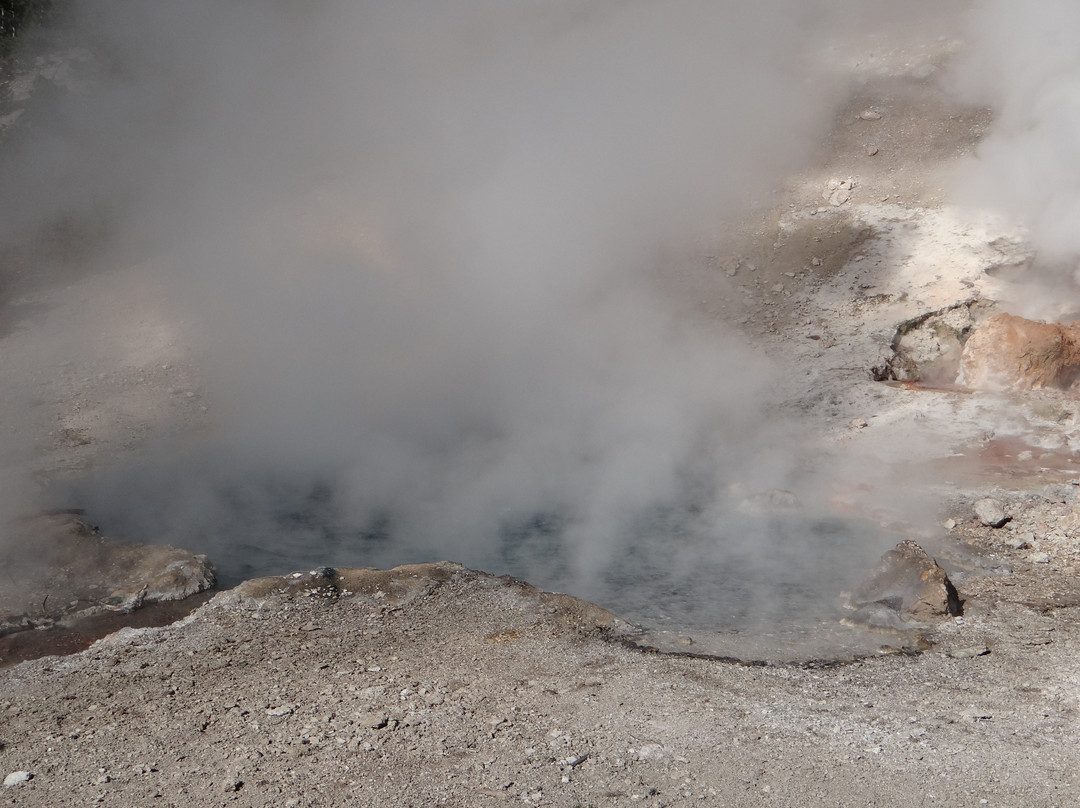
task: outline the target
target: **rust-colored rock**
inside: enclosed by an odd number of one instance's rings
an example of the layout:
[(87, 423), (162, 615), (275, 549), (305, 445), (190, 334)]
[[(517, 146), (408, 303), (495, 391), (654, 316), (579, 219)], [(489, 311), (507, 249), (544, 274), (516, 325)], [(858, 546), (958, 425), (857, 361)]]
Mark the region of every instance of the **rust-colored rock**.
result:
[(991, 317), (981, 324), (966, 342), (961, 358), (957, 383), (971, 388), (993, 390), (1025, 390), (1045, 388), (1068, 389), (1080, 378), (1080, 324), (1044, 323), (1002, 313)]
[(914, 541), (903, 541), (883, 555), (881, 560), (869, 578), (852, 593), (851, 605), (857, 608), (885, 606), (895, 612), (904, 620), (919, 623), (930, 623), (951, 615), (961, 615), (962, 609), (958, 594), (943, 568)]

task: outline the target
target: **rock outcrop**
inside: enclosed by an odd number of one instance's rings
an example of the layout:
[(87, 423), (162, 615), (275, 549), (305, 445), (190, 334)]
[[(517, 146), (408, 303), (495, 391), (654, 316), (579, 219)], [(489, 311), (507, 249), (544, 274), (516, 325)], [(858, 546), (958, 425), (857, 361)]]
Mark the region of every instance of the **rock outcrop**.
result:
[(956, 375), (965, 340), (980, 318), (985, 316), (985, 305), (975, 300), (967, 300), (936, 311), (927, 312), (900, 323), (895, 332), (890, 345), (893, 354), (883, 363), (870, 369), (872, 378), (879, 381), (891, 380), (932, 384), (950, 383)]
[(75, 513), (57, 513), (40, 516), (9, 525), (0, 548), (0, 563), (8, 574), (8, 584), (0, 589), (0, 636), (16, 631), (61, 623), (103, 612), (130, 612), (147, 603), (178, 600), (214, 587), (216, 575), (207, 557), (165, 545), (147, 545), (109, 540)]
[(457, 563), (443, 562), (402, 565), (388, 570), (322, 567), (310, 571), (247, 580), (233, 589), (217, 594), (211, 604), (215, 608), (238, 608), (245, 610), (275, 609), (295, 598), (314, 598), (332, 602), (346, 597), (373, 608), (399, 609), (446, 586), (464, 586), (489, 587), (532, 602), (558, 622), (580, 633), (629, 631), (630, 626), (607, 609), (570, 595), (546, 592), (531, 584), (508, 575), (496, 576), (467, 568)]
[(1039, 322), (1001, 312), (989, 318), (978, 327), (966, 342), (961, 357), (957, 383), (971, 388), (993, 390), (1026, 390), (1046, 388), (1070, 389), (1080, 376), (1080, 323), (1063, 324)]
[(868, 578), (850, 595), (850, 606), (875, 618), (866, 622), (880, 624), (880, 613), (883, 608), (893, 613), (899, 618), (897, 625), (905, 623), (929, 624), (950, 616), (959, 616), (962, 612), (962, 605), (956, 590), (943, 568), (914, 541), (903, 541), (884, 554), (878, 565)]

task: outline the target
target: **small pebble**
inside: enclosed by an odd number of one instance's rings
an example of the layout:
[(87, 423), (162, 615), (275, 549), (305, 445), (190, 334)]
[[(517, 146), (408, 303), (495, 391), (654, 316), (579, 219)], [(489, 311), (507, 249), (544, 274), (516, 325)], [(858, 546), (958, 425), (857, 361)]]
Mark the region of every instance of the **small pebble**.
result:
[(3, 782), (4, 787), (12, 787), (20, 785), (33, 779), (34, 775), (28, 771), (21, 770), (13, 772), (6, 776)]
[(955, 649), (945, 652), (948, 657), (957, 659), (978, 657), (990, 654), (990, 649), (985, 646), (973, 646), (959, 649)]
[(1003, 543), (1012, 549), (1030, 549), (1034, 540), (1034, 535), (1030, 533), (1018, 533), (1006, 537)]

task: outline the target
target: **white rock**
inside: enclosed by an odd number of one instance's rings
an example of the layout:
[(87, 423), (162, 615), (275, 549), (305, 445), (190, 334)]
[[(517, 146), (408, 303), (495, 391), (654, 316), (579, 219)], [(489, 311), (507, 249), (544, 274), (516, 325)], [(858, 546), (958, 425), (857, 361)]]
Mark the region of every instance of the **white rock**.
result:
[(1000, 527), (1005, 524), (1008, 519), (1004, 511), (1002, 503), (995, 499), (987, 497), (979, 500), (974, 504), (974, 512), (976, 516), (983, 525), (991, 527)]
[(3, 782), (4, 787), (11, 787), (20, 785), (31, 780), (34, 776), (31, 772), (23, 770), (13, 772), (6, 776)]
[(1050, 554), (1046, 552), (1036, 552), (1028, 554), (1027, 558), (1030, 563), (1049, 563), (1051, 559)]
[(871, 121), (880, 120), (882, 116), (880, 113), (870, 108), (864, 110), (859, 114), (859, 118), (866, 121)]
[(642, 761), (647, 760), (659, 760), (667, 756), (663, 745), (653, 743), (644, 745), (637, 750), (637, 759)]

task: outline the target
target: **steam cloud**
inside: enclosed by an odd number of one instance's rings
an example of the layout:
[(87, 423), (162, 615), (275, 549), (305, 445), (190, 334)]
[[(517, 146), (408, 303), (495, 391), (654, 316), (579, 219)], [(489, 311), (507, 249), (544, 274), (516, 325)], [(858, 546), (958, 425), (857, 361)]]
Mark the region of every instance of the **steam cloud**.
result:
[(534, 0), (239, 2), (161, 3), (86, 1), (74, 23), (96, 52), (94, 89), (57, 108), (58, 127), (6, 172), (20, 204), (4, 222), (19, 228), (60, 212), (109, 211), (119, 246), (157, 256), (146, 267), (168, 277), (178, 308), (199, 325), (215, 428), (211, 435), (179, 445), (153, 446), (136, 462), (80, 482), (77, 495), (112, 533), (205, 549), (235, 573), (284, 571), (305, 555), (304, 541), (319, 547), (311, 562), (375, 564), (427, 557), (486, 564), (530, 541), (538, 557), (559, 543), (566, 567), (551, 574), (587, 577), (645, 522), (675, 509), (693, 515), (693, 530), (735, 547), (739, 540), (717, 533), (724, 491), (737, 482), (750, 492), (788, 483), (793, 459), (762, 416), (769, 371), (762, 359), (719, 325), (701, 321), (656, 290), (652, 274), (665, 248), (699, 243), (718, 222), (805, 157), (832, 114), (838, 83), (806, 58), (821, 31), (846, 19), (864, 22), (872, 4), (767, 0), (751, 3)]
[(1031, 240), (1040, 257), (1016, 306), (1029, 317), (1075, 316), (1076, 308), (1066, 302), (1075, 297), (1080, 246), (1080, 162), (1077, 158), (1077, 136), (1080, 131), (1080, 52), (1077, 33), (1080, 29), (1080, 7), (1065, 0), (1041, 0), (1021, 6), (1004, 0), (980, 3), (972, 14), (967, 49), (952, 71), (952, 85), (966, 100), (992, 106), (996, 117), (993, 129), (979, 146), (978, 156), (964, 171), (964, 193), (970, 198), (1004, 211), (1029, 227)]

